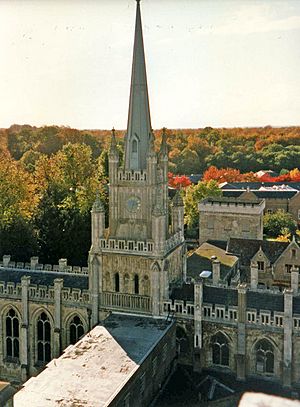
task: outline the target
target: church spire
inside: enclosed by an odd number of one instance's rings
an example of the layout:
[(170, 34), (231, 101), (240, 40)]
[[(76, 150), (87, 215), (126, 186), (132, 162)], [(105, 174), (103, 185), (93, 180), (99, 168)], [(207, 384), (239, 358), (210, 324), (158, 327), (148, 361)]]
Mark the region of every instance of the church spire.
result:
[(140, 0), (137, 0), (134, 44), (130, 94), (128, 120), (127, 131), (125, 139), (125, 169), (146, 169), (146, 161), (149, 145), (149, 141), (151, 138), (151, 125), (149, 103), (146, 70), (141, 19), (140, 6)]

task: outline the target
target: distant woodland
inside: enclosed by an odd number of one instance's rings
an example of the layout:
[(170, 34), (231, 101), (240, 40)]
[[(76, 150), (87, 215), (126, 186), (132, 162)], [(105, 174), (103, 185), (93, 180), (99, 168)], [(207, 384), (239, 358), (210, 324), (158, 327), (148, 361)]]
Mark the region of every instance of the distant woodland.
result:
[[(16, 261), (27, 261), (31, 255), (40, 255), (40, 262), (49, 263), (56, 263), (60, 257), (67, 257), (72, 265), (85, 265), (90, 244), (90, 210), (98, 190), (105, 205), (107, 205), (108, 150), (111, 132), (99, 130), (80, 130), (55, 126), (33, 127), (29, 125), (13, 125), (7, 129), (0, 129), (0, 255), (11, 254)], [(266, 128), (248, 128), (216, 129), (212, 128), (168, 130), (170, 172), (176, 175), (193, 174), (204, 174), (205, 185), (198, 194), (202, 197), (204, 193), (218, 194), (217, 184), (208, 184), (212, 180), (221, 181), (230, 175), (232, 180), (240, 180), (243, 173), (247, 179), (253, 179), (253, 172), (263, 169), (271, 169), (283, 175), (292, 174), (296, 179), (299, 175), (300, 157), (300, 127)], [(123, 141), (124, 131), (116, 131), (121, 159), (123, 154)], [(158, 147), (161, 137), (161, 131), (154, 131)], [(188, 198), (185, 199), (188, 210)], [(188, 191), (186, 197), (192, 194)]]

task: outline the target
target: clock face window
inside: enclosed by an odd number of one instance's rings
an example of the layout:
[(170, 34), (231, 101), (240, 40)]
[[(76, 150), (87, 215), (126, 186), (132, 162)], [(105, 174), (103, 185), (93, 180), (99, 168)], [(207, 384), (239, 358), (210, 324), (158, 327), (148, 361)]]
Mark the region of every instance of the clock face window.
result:
[(127, 208), (129, 212), (133, 213), (135, 212), (139, 209), (140, 205), (140, 199), (137, 197), (130, 197), (127, 201)]

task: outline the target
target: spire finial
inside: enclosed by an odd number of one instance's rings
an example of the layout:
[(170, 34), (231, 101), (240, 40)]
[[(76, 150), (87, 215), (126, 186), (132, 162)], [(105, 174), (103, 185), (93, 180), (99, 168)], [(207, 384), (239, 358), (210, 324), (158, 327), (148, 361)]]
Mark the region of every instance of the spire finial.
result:
[(167, 132), (165, 127), (163, 127), (162, 132), (162, 140), (161, 142), (160, 153), (164, 155), (168, 155), (168, 151), (167, 136)]
[(116, 139), (115, 130), (113, 126), (112, 132), (110, 148), (110, 155), (118, 155), (118, 152)]

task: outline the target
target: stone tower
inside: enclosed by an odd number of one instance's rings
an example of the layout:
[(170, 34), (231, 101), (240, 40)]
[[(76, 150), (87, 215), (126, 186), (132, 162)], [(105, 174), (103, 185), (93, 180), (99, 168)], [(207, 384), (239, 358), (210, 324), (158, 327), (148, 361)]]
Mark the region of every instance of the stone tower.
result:
[(125, 151), (124, 164), (120, 163), (115, 134), (113, 129), (109, 157), (109, 228), (104, 230), (104, 216), (103, 207), (97, 198), (92, 210), (92, 244), (89, 257), (90, 275), (89, 279), (93, 306), (93, 324), (98, 322), (99, 310), (115, 310), (144, 313), (158, 316), (162, 311), (163, 298), (168, 298), (170, 284), (183, 279), (185, 267), (183, 224), (183, 204), (178, 194), (172, 203), (171, 218), (174, 217), (169, 226), (168, 177), (168, 151), (166, 133), (164, 128), (160, 150), (156, 151), (154, 147), (154, 138), (151, 125), (140, 7), (140, 1), (137, 0), (134, 45), (127, 131), (125, 137)]

